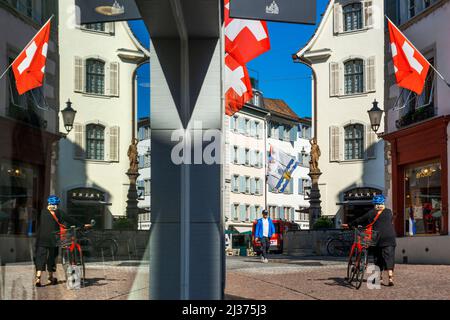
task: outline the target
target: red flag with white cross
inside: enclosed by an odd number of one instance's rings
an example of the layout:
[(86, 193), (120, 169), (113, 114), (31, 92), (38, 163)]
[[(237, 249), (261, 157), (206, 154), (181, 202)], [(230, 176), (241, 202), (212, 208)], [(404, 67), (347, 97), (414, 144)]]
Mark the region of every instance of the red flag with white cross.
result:
[(424, 88), (427, 75), (431, 64), (428, 61), (412, 44), (398, 28), (393, 24), (391, 20), (388, 20), (388, 24), (390, 36), (390, 41), (396, 78), (398, 86), (411, 90), (419, 95), (422, 94)]
[(225, 51), (241, 64), (245, 64), (270, 49), (270, 42), (267, 24), (265, 21), (241, 19), (236, 19), (230, 18), (229, 13), (230, 0), (225, 0), (225, 10), (224, 14), (225, 18)]
[(51, 19), (50, 19), (35, 36), (28, 45), (19, 55), (12, 64), (12, 66), (16, 82), (17, 91), (21, 95), (32, 89), (42, 86), (44, 81), (45, 70), (50, 33), (51, 23)]
[(226, 53), (225, 60), (225, 92), (226, 114), (231, 116), (243, 108), (245, 103), (252, 99), (253, 95), (251, 83), (246, 66), (239, 63), (230, 55)]

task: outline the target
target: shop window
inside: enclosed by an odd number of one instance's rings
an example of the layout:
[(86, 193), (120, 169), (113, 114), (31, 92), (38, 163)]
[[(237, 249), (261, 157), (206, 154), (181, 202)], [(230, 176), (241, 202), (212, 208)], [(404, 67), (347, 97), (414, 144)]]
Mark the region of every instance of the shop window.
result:
[(344, 21), (344, 31), (350, 31), (362, 29), (363, 25), (362, 14), (362, 7), (361, 3), (352, 3), (354, 4), (350, 4), (343, 7)]
[(352, 160), (363, 159), (364, 133), (364, 126), (360, 124), (353, 124), (345, 127), (345, 160)]
[(105, 32), (105, 23), (94, 23), (90, 24), (86, 24), (82, 26), (84, 29), (93, 30), (91, 31)]
[(441, 233), (443, 224), (442, 212), (441, 165), (439, 160), (431, 162), (417, 165), (408, 166), (405, 170), (405, 209), (404, 216), (405, 234), (410, 236), (421, 235), (433, 235)]

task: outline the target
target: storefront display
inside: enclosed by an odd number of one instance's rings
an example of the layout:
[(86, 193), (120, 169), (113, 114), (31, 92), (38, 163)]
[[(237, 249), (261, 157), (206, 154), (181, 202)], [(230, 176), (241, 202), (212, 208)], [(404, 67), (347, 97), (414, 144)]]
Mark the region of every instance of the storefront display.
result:
[(442, 205), (441, 194), (441, 165), (438, 159), (430, 162), (415, 165), (411, 165), (405, 168), (405, 212), (404, 216), (405, 226), (405, 234), (410, 236), (432, 234), (440, 234), (442, 225), (442, 216), (441, 209)]

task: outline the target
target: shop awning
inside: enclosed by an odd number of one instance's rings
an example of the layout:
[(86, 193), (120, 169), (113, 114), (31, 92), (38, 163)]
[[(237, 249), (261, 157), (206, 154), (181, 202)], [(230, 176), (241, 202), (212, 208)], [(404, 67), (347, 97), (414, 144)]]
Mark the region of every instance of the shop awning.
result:
[(336, 205), (370, 205), (372, 204), (372, 200), (350, 200), (348, 201), (344, 201), (336, 203)]
[(247, 234), (251, 235), (252, 233), (252, 228), (250, 227), (237, 226), (233, 226), (234, 229), (240, 234)]
[(97, 205), (106, 206), (110, 206), (113, 204), (104, 201), (90, 200), (71, 200), (72, 203), (76, 205), (87, 206)]

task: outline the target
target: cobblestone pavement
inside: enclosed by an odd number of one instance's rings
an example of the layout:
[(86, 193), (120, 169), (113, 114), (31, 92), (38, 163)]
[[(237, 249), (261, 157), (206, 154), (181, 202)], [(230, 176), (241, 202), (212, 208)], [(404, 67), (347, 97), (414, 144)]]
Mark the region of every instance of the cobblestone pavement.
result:
[[(257, 257), (227, 257), (227, 270), (225, 295), (226, 299), (291, 300), (345, 300), (372, 299), (385, 300), (410, 299), (450, 299), (450, 266), (414, 265), (396, 265), (395, 286), (389, 287), (382, 285), (380, 289), (369, 289), (366, 282), (359, 291), (348, 285), (344, 279), (346, 268), (345, 259), (318, 257), (290, 257), (278, 256), (273, 258), (265, 265)], [(106, 263), (88, 263), (86, 267), (87, 281), (86, 286), (78, 290), (67, 290), (61, 266), (58, 266), (58, 285), (39, 288), (33, 286), (33, 275), (34, 269), (31, 264), (9, 264), (0, 268), (0, 300), (128, 300), (145, 300), (149, 298), (149, 269), (148, 262), (130, 261), (119, 261)], [(46, 273), (42, 278), (46, 281)]]
[(257, 257), (228, 257), (227, 262), (227, 273), (226, 294), (228, 299), (296, 300), (354, 300), (365, 299), (372, 300), (423, 299), (450, 299), (450, 266), (434, 265), (397, 265), (394, 278), (395, 282), (394, 288), (382, 285), (380, 289), (369, 289), (365, 281), (359, 291), (348, 285), (344, 279), (346, 272), (346, 263), (344, 259), (335, 259), (315, 257), (291, 258), (282, 257), (273, 259), (267, 264), (261, 263)]
[[(85, 286), (78, 290), (68, 290), (64, 281), (65, 278), (60, 264), (58, 266), (56, 276), (59, 280), (57, 285), (35, 288), (33, 284), (34, 278), (34, 267), (30, 264), (9, 264), (1, 268), (0, 273), (0, 300), (109, 300), (135, 300), (148, 299), (148, 278), (149, 274), (148, 263), (141, 263), (138, 261), (120, 261), (118, 262), (94, 263), (86, 263), (86, 282)], [(45, 283), (48, 275), (45, 272), (42, 277), (42, 282)]]

